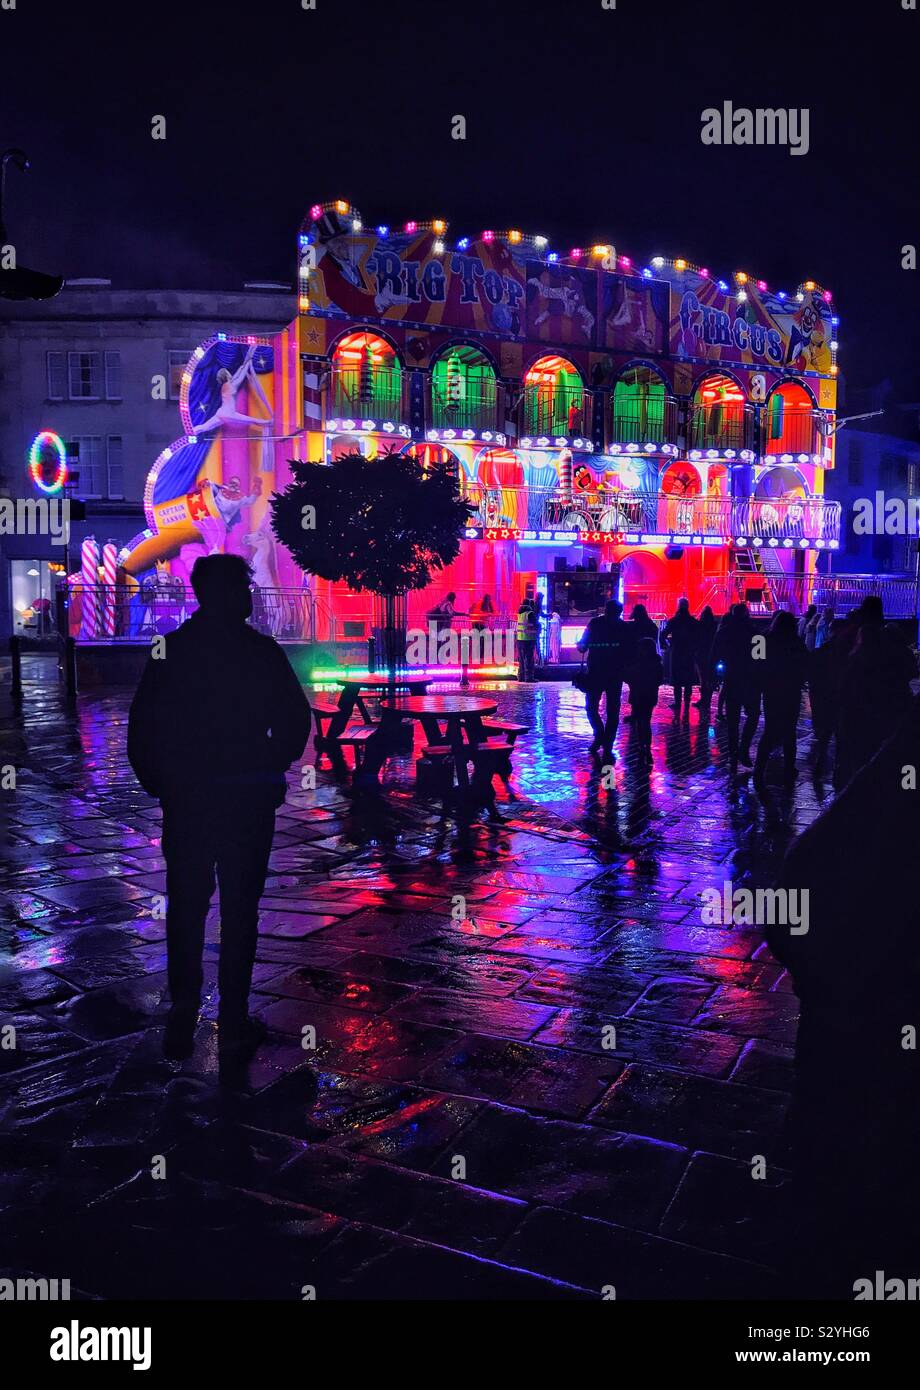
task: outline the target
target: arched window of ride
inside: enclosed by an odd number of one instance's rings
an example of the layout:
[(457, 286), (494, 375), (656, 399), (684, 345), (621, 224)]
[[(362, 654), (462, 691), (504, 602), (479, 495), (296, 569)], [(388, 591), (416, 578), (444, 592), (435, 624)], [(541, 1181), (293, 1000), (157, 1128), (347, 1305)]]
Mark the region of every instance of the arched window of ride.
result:
[(366, 330), (346, 334), (340, 341), (333, 354), (332, 415), (346, 415), (361, 419), (369, 418), (376, 421), (397, 420), (401, 412), (402, 373), (393, 348), (381, 337)]
[(497, 428), (496, 402), (497, 398), (495, 373), (487, 358), (475, 347), (462, 344), (452, 347), (436, 360), (432, 369), (432, 424), (439, 428), (452, 428), (460, 430), (493, 431)]
[(748, 446), (745, 410), (745, 397), (737, 383), (731, 378), (720, 373), (705, 377), (698, 385), (694, 393), (691, 417), (691, 447), (703, 450), (715, 450), (720, 453), (727, 449), (739, 450)]
[(586, 404), (584, 388), (579, 373), (569, 360), (556, 356), (546, 356), (539, 359), (528, 371), (524, 380), (524, 412), (523, 433), (528, 436), (567, 437), (582, 437), (586, 427)]
[(616, 384), (614, 392), (611, 443), (643, 443), (665, 441), (665, 411), (666, 393), (664, 381), (650, 367), (638, 366), (626, 371)]
[(787, 382), (775, 389), (768, 398), (767, 427), (763, 453), (775, 455), (806, 453), (813, 454), (819, 451), (812, 398), (803, 387), (794, 382)]

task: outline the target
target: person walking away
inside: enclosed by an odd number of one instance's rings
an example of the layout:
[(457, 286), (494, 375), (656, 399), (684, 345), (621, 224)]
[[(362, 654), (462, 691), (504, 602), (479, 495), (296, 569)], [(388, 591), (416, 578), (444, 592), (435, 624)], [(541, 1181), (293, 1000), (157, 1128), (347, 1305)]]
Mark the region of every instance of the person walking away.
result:
[(164, 656), (149, 658), (130, 708), (127, 743), (128, 759), (144, 791), (161, 801), (163, 812), (162, 849), (166, 861), (168, 982), (171, 1004), (164, 1041), (165, 1055), (177, 1061), (191, 1054), (201, 995), (205, 923), (216, 879), (220, 891), (219, 1044), (222, 1064), (244, 1061), (257, 1046), (265, 1029), (248, 1017), (248, 999), (257, 941), (258, 903), (263, 890), (273, 835), (276, 810), (285, 798), (285, 770), (302, 755), (310, 730), (310, 707), (281, 646), (246, 623), (252, 611), (251, 572), (242, 557), (218, 554), (196, 560), (190, 580), (200, 608), (165, 640)]
[(843, 676), (848, 658), (848, 644), (843, 636), (844, 624), (842, 619), (832, 619), (827, 639), (810, 653), (808, 659), (808, 687), (814, 737), (813, 766), (814, 775), (819, 778), (823, 775), (831, 739), (837, 732)]
[[(635, 603), (628, 622), (634, 630), (633, 640), (635, 644), (642, 638), (650, 638), (654, 643), (657, 652), (660, 634), (658, 626), (650, 616), (645, 605), (641, 603)], [(631, 712), (625, 716), (625, 721), (629, 721), (633, 718)]]
[(717, 643), (724, 627), (729, 623), (733, 605), (728, 608), (718, 622), (716, 636), (713, 647), (713, 662), (714, 676), (718, 685), (717, 720), (724, 720), (726, 713), (726, 693), (724, 679), (724, 664), (716, 657)]
[(635, 627), (635, 639), (648, 638), (652, 639), (657, 651), (659, 638), (658, 626), (650, 616), (645, 605), (641, 603), (637, 603), (633, 606), (629, 621)]
[(698, 622), (690, 613), (689, 599), (683, 597), (679, 600), (676, 612), (667, 622), (662, 632), (662, 642), (669, 648), (671, 681), (674, 691), (675, 718), (679, 722), (683, 703), (685, 720), (689, 720), (693, 689), (696, 679), (696, 658)]
[(784, 785), (789, 789), (797, 778), (795, 765), (797, 726), (806, 671), (806, 653), (804, 644), (798, 635), (795, 616), (785, 610), (774, 614), (766, 638), (766, 654), (760, 663), (758, 672), (763, 698), (764, 728), (758, 745), (753, 778), (754, 787), (760, 792), (764, 791), (766, 768), (771, 754), (776, 747), (782, 747), (784, 758)]
[[(622, 620), (622, 604), (615, 600), (607, 600), (603, 614), (591, 619), (577, 644), (578, 650), (587, 654), (586, 711), (594, 736), (588, 751), (593, 754), (602, 749), (605, 762), (614, 760), (613, 745), (618, 730), (623, 681), (634, 651), (634, 635), (629, 624)], [(600, 704), (602, 697), (605, 702), (604, 720), (600, 716)]]
[(696, 706), (701, 709), (708, 725), (711, 711), (711, 701), (716, 683), (715, 673), (712, 658), (713, 648), (718, 627), (716, 619), (710, 606), (706, 605), (700, 614), (697, 641), (696, 661), (700, 685), (700, 696)]
[(651, 742), (651, 717), (658, 700), (659, 688), (663, 680), (663, 665), (655, 642), (649, 637), (640, 637), (635, 648), (635, 657), (626, 672), (632, 716), (633, 732), (636, 739), (640, 763), (648, 766), (652, 765)]
[[(722, 671), (722, 694), (725, 700), (730, 774), (736, 776), (739, 762), (748, 767), (752, 766), (751, 745), (760, 718), (760, 693), (757, 681), (752, 647), (755, 631), (748, 607), (745, 603), (736, 603), (725, 616), (717, 632), (713, 647), (713, 660), (716, 669)], [(742, 712), (745, 716), (744, 730), (739, 739)]]

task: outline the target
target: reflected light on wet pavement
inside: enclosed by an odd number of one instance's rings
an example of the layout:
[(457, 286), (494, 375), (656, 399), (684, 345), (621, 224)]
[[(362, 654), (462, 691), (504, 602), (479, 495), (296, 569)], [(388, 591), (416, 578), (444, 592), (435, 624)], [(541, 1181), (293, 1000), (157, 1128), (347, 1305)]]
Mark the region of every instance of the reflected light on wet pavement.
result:
[[(0, 1051), (0, 1268), (69, 1279), (84, 1296), (176, 1298), (297, 1298), (307, 1282), (324, 1298), (586, 1298), (613, 1282), (622, 1298), (766, 1297), (777, 1293), (775, 1240), (787, 1186), (783, 1132), (797, 1014), (795, 997), (756, 928), (703, 925), (700, 896), (704, 888), (768, 884), (790, 839), (814, 818), (828, 792), (803, 774), (794, 795), (758, 801), (746, 783), (728, 784), (724, 723), (675, 725), (665, 686), (653, 719), (653, 770), (640, 769), (626, 721), (612, 778), (590, 756), (582, 696), (569, 684), (493, 685), (501, 716), (530, 726), (515, 749), (512, 781), (498, 788), (499, 821), (462, 830), (415, 793), (413, 759), (399, 756), (386, 767), (382, 799), (354, 796), (326, 770), (309, 792), (292, 771), (263, 898), (252, 1004), (271, 1030), (240, 1089), (219, 1086), (215, 1029), (218, 915), (212, 906), (205, 953), (206, 995), (193, 1058), (179, 1067), (161, 1058), (166, 976), (158, 807), (135, 784), (124, 754), (129, 692), (86, 693), (66, 715), (50, 670), (29, 661), (22, 713), (4, 718), (0, 762), (19, 768), (16, 791), (3, 791), (2, 1025), (15, 1028), (15, 1046)], [(770, 1180), (751, 1182), (751, 1155), (768, 1155)], [(800, 754), (811, 730), (802, 718)]]

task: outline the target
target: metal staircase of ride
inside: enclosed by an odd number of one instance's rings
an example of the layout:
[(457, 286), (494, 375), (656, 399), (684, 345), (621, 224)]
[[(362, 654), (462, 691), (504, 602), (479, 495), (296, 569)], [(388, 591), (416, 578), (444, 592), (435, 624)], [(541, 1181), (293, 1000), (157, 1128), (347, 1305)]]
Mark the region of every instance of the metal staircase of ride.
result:
[(735, 554), (735, 572), (742, 574), (756, 574), (762, 576), (764, 581), (761, 591), (763, 601), (749, 604), (752, 613), (762, 615), (772, 614), (777, 608), (777, 598), (771, 578), (776, 581), (785, 575), (778, 555), (773, 547), (748, 547), (737, 550)]

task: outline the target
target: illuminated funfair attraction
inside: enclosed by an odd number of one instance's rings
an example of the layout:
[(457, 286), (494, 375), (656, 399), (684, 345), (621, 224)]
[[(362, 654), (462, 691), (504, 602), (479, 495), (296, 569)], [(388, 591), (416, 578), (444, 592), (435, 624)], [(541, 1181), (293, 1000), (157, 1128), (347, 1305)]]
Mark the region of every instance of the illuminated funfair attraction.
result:
[[(687, 594), (696, 613), (708, 602), (717, 613), (741, 598), (760, 614), (813, 599), (839, 540), (839, 504), (823, 499), (825, 470), (833, 467), (837, 324), (829, 292), (809, 280), (786, 294), (739, 270), (725, 279), (679, 258), (636, 264), (609, 244), (553, 252), (544, 238), (509, 229), (453, 238), (443, 220), (367, 228), (355, 206), (339, 201), (313, 205), (299, 235), (298, 316), (285, 330), (263, 340), (216, 333), (195, 350), (183, 376), (180, 401), (183, 434), (152, 465), (145, 491), (146, 528), (107, 563), (127, 600), (115, 636), (144, 636), (157, 594), (159, 623), (171, 594), (178, 618), (195, 558), (215, 551), (242, 554), (253, 565), (257, 623), (283, 641), (316, 642), (325, 668), (366, 659), (373, 597), (302, 574), (270, 532), (269, 497), (290, 482), (290, 459), (335, 462), (357, 448), (370, 458), (393, 448), (450, 463), (473, 510), (459, 558), (426, 591), (408, 594), (409, 626), (425, 626), (428, 612), (452, 590), (459, 626), (487, 593), (495, 613), (473, 620), (505, 628), (530, 585), (561, 618), (562, 657), (607, 595), (644, 603), (657, 620)], [(84, 578), (104, 557), (84, 556)]]

